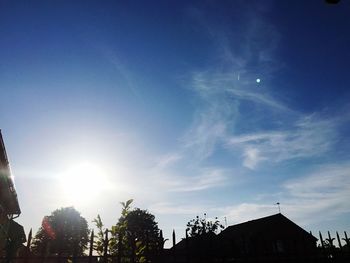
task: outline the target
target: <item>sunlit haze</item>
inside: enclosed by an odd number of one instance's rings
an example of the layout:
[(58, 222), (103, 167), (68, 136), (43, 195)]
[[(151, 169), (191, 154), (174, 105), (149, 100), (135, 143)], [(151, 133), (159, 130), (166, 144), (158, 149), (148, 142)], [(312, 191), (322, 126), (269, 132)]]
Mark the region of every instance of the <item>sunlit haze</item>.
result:
[(58, 175), (59, 176), (58, 180), (61, 185), (61, 190), (62, 202), (67, 203), (68, 206), (79, 206), (88, 203), (89, 205), (93, 205), (95, 200), (99, 198), (110, 185), (106, 177), (105, 170), (104, 172), (103, 167), (99, 167), (95, 165), (88, 162), (84, 162), (82, 163), (78, 163), (72, 167)]

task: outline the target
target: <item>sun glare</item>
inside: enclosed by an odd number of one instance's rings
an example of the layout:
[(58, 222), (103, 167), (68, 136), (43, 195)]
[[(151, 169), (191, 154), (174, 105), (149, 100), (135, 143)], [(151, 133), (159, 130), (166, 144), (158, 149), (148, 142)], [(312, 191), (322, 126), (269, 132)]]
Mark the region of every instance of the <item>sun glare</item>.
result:
[(75, 165), (63, 173), (60, 178), (60, 182), (62, 189), (63, 199), (71, 205), (80, 205), (92, 202), (94, 200), (99, 197), (108, 186), (108, 183), (106, 175), (102, 168), (87, 162), (86, 162)]

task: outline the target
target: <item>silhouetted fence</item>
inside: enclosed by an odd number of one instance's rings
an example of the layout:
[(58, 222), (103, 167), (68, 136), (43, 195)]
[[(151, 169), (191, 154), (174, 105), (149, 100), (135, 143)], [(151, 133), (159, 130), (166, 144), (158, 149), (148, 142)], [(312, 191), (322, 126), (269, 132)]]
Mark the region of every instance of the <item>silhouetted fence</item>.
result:
[[(66, 255), (70, 253), (62, 251), (51, 255), (48, 251), (50, 244), (49, 240), (42, 249), (42, 253), (39, 255), (31, 250), (31, 234), (29, 234), (28, 239), (27, 246), (22, 246), (17, 252), (15, 256), (8, 250), (5, 257), (0, 257), (0, 263), (97, 263), (136, 263), (141, 262), (145, 263), (156, 262), (162, 262), (158, 261), (162, 256), (164, 242), (162, 232), (160, 232), (159, 242), (159, 246), (155, 247), (154, 242), (152, 245), (152, 249), (150, 249), (150, 243), (146, 242), (143, 245), (141, 253), (137, 246), (137, 238), (129, 238), (127, 249), (123, 243), (122, 236), (119, 237), (112, 253), (109, 244), (113, 238), (115, 242), (115, 237), (108, 238), (109, 229), (104, 232), (104, 237), (102, 241), (102, 246), (98, 250), (94, 242), (96, 238), (93, 231), (92, 231), (88, 247), (85, 251), (85, 255), (74, 255)], [(148, 236), (145, 232), (146, 240), (148, 240)]]
[(44, 254), (40, 255), (34, 255), (30, 249), (30, 236), (28, 239), (28, 246), (20, 249), (16, 256), (11, 256), (9, 252), (6, 257), (0, 258), (0, 263), (142, 263), (215, 263), (220, 262), (224, 263), (237, 262), (287, 262), (285, 263), (300, 262), (323, 263), (330, 262), (339, 263), (346, 262), (350, 262), (350, 239), (345, 231), (342, 236), (337, 232), (333, 238), (329, 231), (324, 237), (319, 231), (318, 244), (311, 253), (303, 253), (295, 254), (279, 252), (263, 255), (243, 254), (233, 248), (227, 253), (220, 241), (214, 242), (210, 238), (201, 240), (196, 246), (191, 245), (191, 238), (187, 236), (175, 245), (176, 241), (175, 233), (173, 233), (173, 247), (169, 249), (163, 249), (163, 241), (160, 248), (150, 252), (148, 248), (149, 244), (145, 244), (142, 258), (139, 257), (136, 250), (136, 241), (127, 249), (123, 248), (120, 241), (115, 252), (111, 253), (109, 246), (108, 232), (106, 232), (104, 239), (103, 251), (98, 251), (99, 256), (94, 247), (94, 235), (92, 234), (89, 242), (89, 246), (84, 256), (72, 255), (67, 256), (62, 253), (51, 255)]
[[(327, 232), (327, 238), (323, 238), (322, 234), (319, 231), (319, 238), (316, 243), (311, 247), (299, 248), (295, 250), (288, 248), (294, 248), (298, 247), (294, 242), (302, 242), (306, 240), (300, 239), (296, 236), (291, 238), (289, 237), (284, 241), (289, 242), (284, 249), (278, 249), (278, 244), (280, 240), (274, 240), (262, 237), (252, 240), (247, 239), (254, 245), (248, 250), (245, 243), (239, 248), (229, 241), (231, 240), (224, 240), (217, 237), (221, 236), (209, 235), (206, 237), (189, 238), (188, 236), (175, 245), (176, 241), (175, 233), (173, 233), (173, 247), (165, 251), (166, 262), (175, 263), (215, 263), (220, 262), (224, 263), (235, 262), (253, 262), (308, 263), (323, 263), (330, 262), (337, 263), (350, 262), (350, 240), (345, 230), (342, 236), (337, 231), (335, 237), (331, 236), (330, 232)], [(243, 244), (245, 238), (239, 237)], [(243, 246), (244, 251), (240, 250)], [(269, 245), (277, 245), (273, 247)]]

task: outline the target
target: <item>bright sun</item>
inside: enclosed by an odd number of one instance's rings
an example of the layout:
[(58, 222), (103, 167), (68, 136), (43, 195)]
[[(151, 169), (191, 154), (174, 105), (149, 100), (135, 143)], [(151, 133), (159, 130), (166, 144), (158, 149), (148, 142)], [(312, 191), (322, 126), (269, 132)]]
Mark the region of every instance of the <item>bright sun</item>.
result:
[(73, 166), (62, 174), (60, 178), (60, 182), (65, 201), (72, 205), (76, 205), (87, 204), (99, 197), (108, 186), (108, 182), (105, 173), (102, 168), (96, 166), (88, 162), (84, 162)]

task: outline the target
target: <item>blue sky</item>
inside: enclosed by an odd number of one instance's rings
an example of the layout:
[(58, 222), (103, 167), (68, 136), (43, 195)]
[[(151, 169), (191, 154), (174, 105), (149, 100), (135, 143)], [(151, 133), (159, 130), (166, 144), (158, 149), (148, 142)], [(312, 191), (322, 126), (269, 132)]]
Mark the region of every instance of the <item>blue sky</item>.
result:
[(168, 238), (173, 228), (183, 235), (186, 223), (193, 217), (207, 213), (208, 217), (226, 218), (229, 225), (279, 212), (275, 204), (280, 201), (282, 213), (307, 230), (349, 230), (350, 200), (349, 122), (350, 50), (349, 19), (350, 5), (344, 1), (335, 6), (314, 0), (306, 1), (131, 1), (0, 1), (0, 89), (1, 93), (0, 122), (15, 181), (22, 213), (18, 221), (24, 225), (26, 230), (38, 228), (44, 215), (62, 206), (74, 205), (89, 222), (99, 213), (108, 227), (116, 222), (120, 213), (120, 202), (134, 197), (134, 205), (152, 211)]

